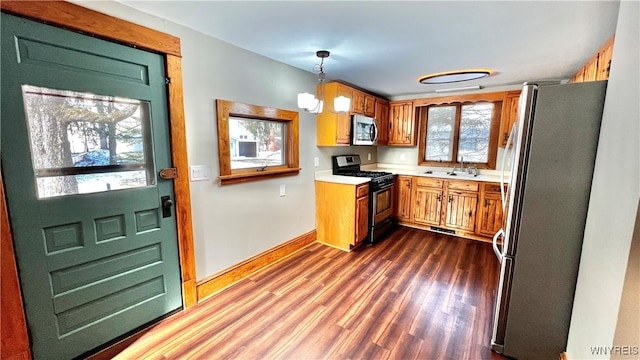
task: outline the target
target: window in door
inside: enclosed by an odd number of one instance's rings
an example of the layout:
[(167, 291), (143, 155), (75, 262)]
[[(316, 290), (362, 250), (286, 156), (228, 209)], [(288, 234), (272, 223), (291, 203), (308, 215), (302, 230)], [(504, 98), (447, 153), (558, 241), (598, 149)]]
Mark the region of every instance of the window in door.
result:
[(155, 183), (155, 178), (151, 146), (150, 111), (148, 102), (123, 98), (103, 96), (93, 94), (23, 85), (22, 89), (26, 116), (28, 125), (33, 167), (36, 177), (38, 198), (47, 198), (66, 195), (81, 194), (148, 186)]

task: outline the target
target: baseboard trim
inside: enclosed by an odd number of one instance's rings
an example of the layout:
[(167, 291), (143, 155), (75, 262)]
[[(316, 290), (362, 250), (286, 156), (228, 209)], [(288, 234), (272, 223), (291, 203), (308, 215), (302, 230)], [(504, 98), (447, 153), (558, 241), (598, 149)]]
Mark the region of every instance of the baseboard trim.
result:
[(220, 291), (254, 273), (280, 261), (299, 250), (316, 241), (316, 229), (308, 232), (273, 248), (267, 250), (253, 257), (197, 282), (196, 289), (198, 302), (202, 301)]

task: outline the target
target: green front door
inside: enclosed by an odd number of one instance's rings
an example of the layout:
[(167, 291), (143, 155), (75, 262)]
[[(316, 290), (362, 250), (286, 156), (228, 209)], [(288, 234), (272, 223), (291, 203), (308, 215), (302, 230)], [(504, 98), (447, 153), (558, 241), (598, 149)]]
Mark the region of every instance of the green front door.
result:
[(8, 15), (1, 14), (1, 163), (28, 326), (35, 358), (62, 359), (78, 356), (182, 307), (176, 225), (172, 207), (173, 183), (158, 176), (160, 169), (171, 167), (164, 62), (162, 56)]

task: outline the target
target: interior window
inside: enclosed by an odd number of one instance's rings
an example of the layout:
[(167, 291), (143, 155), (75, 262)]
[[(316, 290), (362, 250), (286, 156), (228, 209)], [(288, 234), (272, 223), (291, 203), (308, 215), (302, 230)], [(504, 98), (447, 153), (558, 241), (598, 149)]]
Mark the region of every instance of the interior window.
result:
[(295, 175), (299, 173), (298, 124), (298, 112), (216, 99), (218, 134), (218, 149), (220, 169), (219, 181), (223, 185), (283, 176)]
[(279, 166), (285, 164), (284, 148), (286, 147), (285, 126), (283, 122), (255, 119), (248, 119), (233, 117), (229, 117), (229, 140), (231, 163), (231, 169), (254, 168), (273, 166)]

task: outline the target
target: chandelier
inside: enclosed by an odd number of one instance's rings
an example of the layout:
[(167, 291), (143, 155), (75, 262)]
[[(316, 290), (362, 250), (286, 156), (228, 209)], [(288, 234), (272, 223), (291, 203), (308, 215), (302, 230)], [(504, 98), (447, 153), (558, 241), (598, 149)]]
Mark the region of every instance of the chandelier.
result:
[[(320, 59), (320, 64), (317, 64), (314, 68), (314, 72), (317, 72), (318, 76), (318, 98), (312, 94), (308, 93), (298, 93), (298, 107), (308, 112), (316, 114), (323, 112), (324, 102), (324, 86), (326, 79), (326, 74), (324, 71), (323, 61), (330, 56), (330, 52), (326, 50), (320, 50), (316, 52), (316, 56)], [(334, 112), (339, 113), (344, 113), (349, 112), (351, 99), (344, 96), (339, 96), (333, 99), (333, 104)]]

